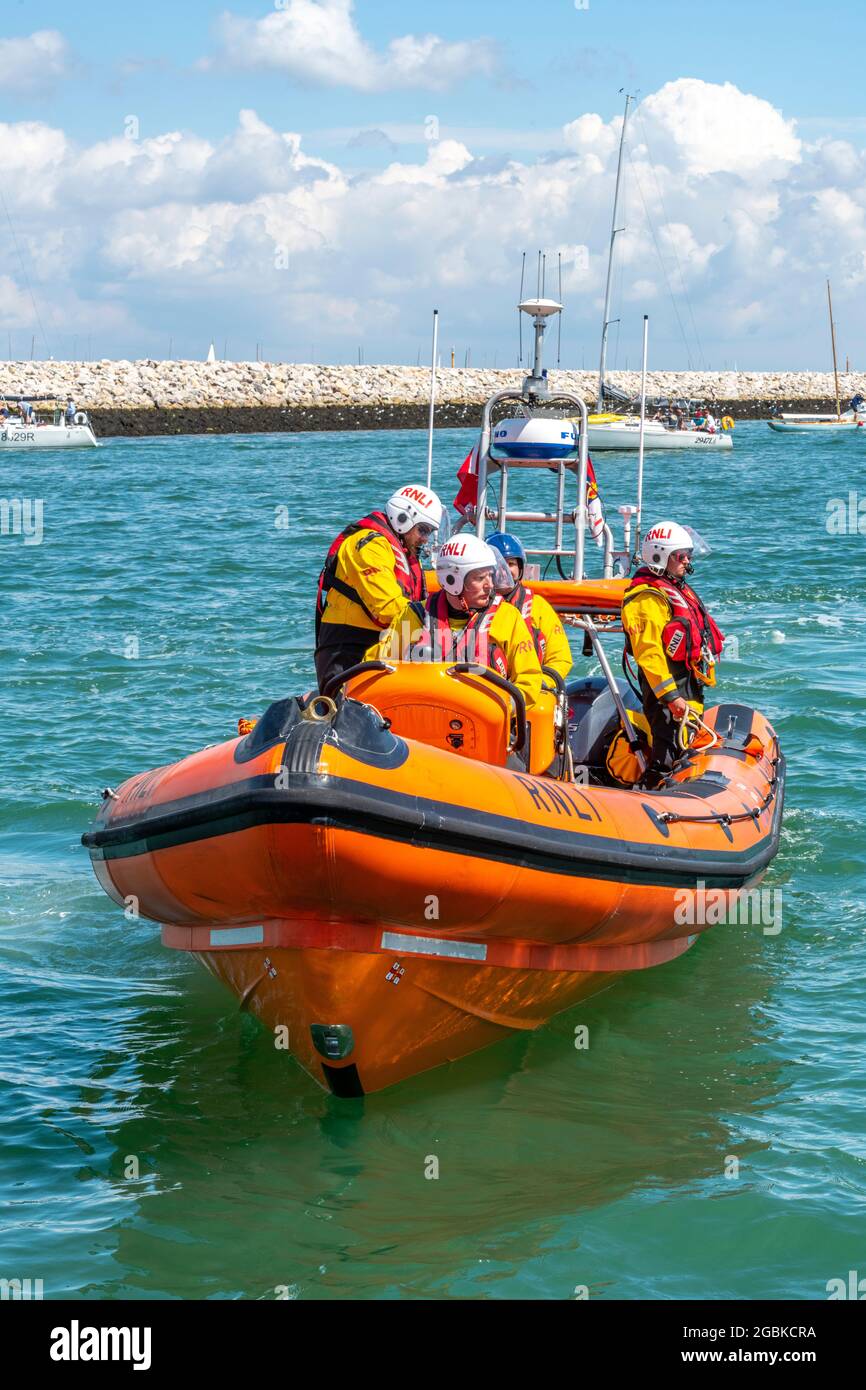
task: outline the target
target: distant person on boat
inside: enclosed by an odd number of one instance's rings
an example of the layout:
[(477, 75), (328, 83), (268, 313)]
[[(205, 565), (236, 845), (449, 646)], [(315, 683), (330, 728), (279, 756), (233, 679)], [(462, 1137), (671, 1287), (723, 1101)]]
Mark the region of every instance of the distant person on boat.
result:
[(526, 553), (522, 542), (513, 534), (496, 532), (487, 537), (487, 544), (503, 556), (512, 582), (509, 587), (497, 587), (502, 596), (520, 612), (532, 638), (540, 664), (556, 671), (566, 681), (573, 667), (573, 659), (568, 640), (559, 617), (547, 600), (527, 587), (523, 581), (526, 562)]
[(715, 686), (715, 663), (722, 653), (723, 635), (686, 579), (691, 572), (695, 540), (691, 533), (675, 522), (666, 521), (653, 526), (645, 536), (641, 550), (642, 564), (627, 587), (622, 605), (622, 622), (626, 637), (624, 664), (632, 655), (638, 666), (640, 695), (651, 732), (651, 759), (642, 783), (648, 788), (659, 786), (682, 752), (679, 742), (679, 725), (690, 711), (702, 715), (704, 686)]
[(426, 586), (418, 555), (423, 546), (430, 543), (443, 524), (443, 507), (437, 495), (421, 485), (407, 485), (393, 495), (383, 511), (375, 511), (346, 527), (332, 543), (319, 578), (316, 608), (316, 671), (321, 691), (333, 677), (361, 662), (372, 640), (402, 614), (408, 601), (426, 599)]
[(34, 419), (34, 409), (32, 403), (23, 399), (19, 401), (19, 411), (23, 425), (29, 425), (33, 423)]
[(367, 652), (367, 659), (468, 662), (489, 667), (516, 685), (522, 691), (528, 710), (534, 706), (541, 692), (542, 674), (532, 637), (519, 611), (496, 592), (495, 575), (499, 567), (508, 572), (498, 553), (473, 533), (448, 539), (439, 549), (435, 569), (441, 590), (423, 602), (412, 602), (376, 646)]
[(69, 397), (65, 408), (64, 416), (65, 422), (67, 426), (74, 424), (75, 420), (76, 408), (73, 398)]

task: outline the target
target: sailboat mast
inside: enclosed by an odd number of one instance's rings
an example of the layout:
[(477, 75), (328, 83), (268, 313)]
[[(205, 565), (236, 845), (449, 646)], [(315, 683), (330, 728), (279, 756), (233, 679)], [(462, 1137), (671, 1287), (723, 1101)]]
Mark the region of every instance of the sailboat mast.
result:
[(599, 374), (597, 410), (602, 410), (606, 357), (611, 295), (614, 245), (617, 232), (617, 220), (622, 169), (623, 153), (631, 96), (627, 94), (626, 99), (618, 157), (608, 262), (604, 305)]
[(834, 375), (837, 410), (837, 419), (841, 421), (841, 407), (838, 376), (836, 343), (835, 328), (833, 317), (831, 291), (830, 282), (828, 278), (827, 285), (828, 303), (830, 322), (832, 350), (833, 354)]

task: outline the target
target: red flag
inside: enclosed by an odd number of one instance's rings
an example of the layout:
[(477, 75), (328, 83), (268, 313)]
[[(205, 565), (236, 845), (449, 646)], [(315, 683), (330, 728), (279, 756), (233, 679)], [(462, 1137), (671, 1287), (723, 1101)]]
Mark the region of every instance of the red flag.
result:
[(594, 467), (590, 458), (588, 458), (587, 487), (587, 529), (600, 547), (604, 544), (604, 534), (605, 517), (603, 505), (599, 491)]
[(457, 475), (460, 487), (453, 504), (456, 511), (465, 517), (477, 507), (477, 470), (478, 448), (477, 443), (472, 449), (458, 471)]

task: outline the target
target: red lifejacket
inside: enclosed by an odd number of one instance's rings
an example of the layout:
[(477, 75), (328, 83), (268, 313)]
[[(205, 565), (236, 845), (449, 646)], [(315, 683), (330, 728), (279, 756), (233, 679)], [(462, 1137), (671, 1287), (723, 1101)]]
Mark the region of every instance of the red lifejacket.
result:
[(530, 633), (540, 665), (544, 666), (547, 643), (546, 639), (540, 628), (534, 623), (532, 613), (534, 595), (532, 591), (524, 585), (519, 583), (512, 592), (508, 601), (519, 610)]
[(459, 662), (470, 661), (474, 664), (488, 667), (504, 677), (508, 677), (508, 665), (504, 651), (488, 634), (493, 617), (503, 601), (501, 596), (496, 596), (488, 608), (474, 612), (462, 630), (455, 632), (449, 622), (450, 607), (446, 595), (441, 591), (428, 598), (424, 611), (424, 629), (413, 642), (410, 651), (410, 659), (432, 659)]
[(389, 543), (395, 556), (395, 577), (408, 601), (424, 600), (427, 591), (422, 568), (416, 556), (407, 551), (391, 527), (385, 514), (381, 512), (373, 512), (368, 516), (346, 527), (330, 545), (318, 582), (316, 606), (316, 633), (317, 639), (327, 601), (328, 590), (333, 589), (359, 606), (378, 628), (384, 627), (370, 611), (356, 590), (336, 575), (339, 552), (343, 544), (349, 537), (362, 531), (368, 531), (384, 537)]
[[(711, 676), (710, 669), (722, 652), (724, 635), (709, 614), (695, 591), (684, 581), (678, 584), (667, 577), (654, 574), (648, 567), (642, 567), (635, 573), (624, 597), (624, 604), (639, 588), (651, 588), (663, 593), (671, 608), (671, 618), (662, 631), (662, 643), (675, 675), (677, 666), (687, 669), (703, 684), (710, 683)], [(627, 634), (627, 650), (632, 648)]]

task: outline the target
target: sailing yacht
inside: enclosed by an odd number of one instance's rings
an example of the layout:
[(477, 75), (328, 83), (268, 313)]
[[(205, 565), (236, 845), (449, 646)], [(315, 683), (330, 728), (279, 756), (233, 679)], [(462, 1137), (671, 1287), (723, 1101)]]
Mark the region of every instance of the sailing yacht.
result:
[(782, 413), (768, 422), (770, 428), (779, 433), (812, 433), (824, 437), (836, 437), (863, 429), (866, 424), (866, 400), (860, 395), (855, 396), (846, 412), (842, 413), (839, 387), (835, 328), (830, 281), (826, 284), (833, 360), (836, 404), (836, 414), (798, 414)]
[[(24, 395), (14, 395), (10, 398), (0, 394), (0, 451), (8, 449), (26, 449), (96, 447), (97, 441), (88, 414), (83, 411), (76, 411), (72, 422), (67, 424), (63, 404), (51, 397), (35, 397)], [(43, 414), (50, 410), (51, 420), (41, 418), (38, 412), (41, 406)], [(22, 410), (21, 402), (31, 409)]]
[[(607, 345), (610, 316), (613, 262), (616, 235), (624, 229), (617, 227), (624, 145), (632, 96), (627, 95), (618, 156), (605, 294), (596, 414), (590, 415), (587, 428), (588, 445), (591, 452), (610, 450), (639, 450), (642, 426), (639, 416), (634, 413), (634, 403), (623, 393), (607, 385), (605, 378)], [(665, 420), (645, 420), (643, 428), (643, 446), (645, 450), (698, 449), (712, 450), (732, 448), (732, 440), (725, 426), (732, 427), (733, 423), (726, 416), (722, 429), (704, 428), (682, 423), (685, 417), (681, 415), (679, 423), (673, 424)], [(604, 409), (608, 403), (629, 407), (628, 414)], [(654, 406), (668, 403), (646, 402)]]

